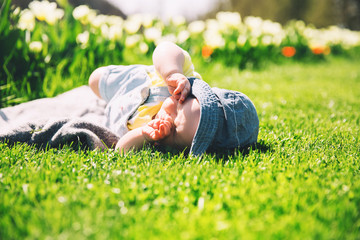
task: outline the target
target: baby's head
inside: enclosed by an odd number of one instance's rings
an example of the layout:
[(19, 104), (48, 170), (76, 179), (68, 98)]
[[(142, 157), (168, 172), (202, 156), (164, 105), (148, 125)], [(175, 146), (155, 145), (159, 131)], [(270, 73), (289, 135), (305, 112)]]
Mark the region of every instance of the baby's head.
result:
[(182, 150), (188, 148), (193, 156), (200, 156), (208, 150), (214, 151), (218, 150), (240, 148), (248, 146), (257, 142), (259, 127), (259, 122), (255, 107), (249, 98), (245, 95), (239, 92), (224, 89), (212, 88), (205, 82), (199, 79), (193, 78), (188, 78), (192, 86), (190, 95), (181, 105), (174, 97), (170, 97), (165, 100), (156, 118), (164, 119), (172, 123), (172, 129), (170, 135), (161, 141), (162, 144)]

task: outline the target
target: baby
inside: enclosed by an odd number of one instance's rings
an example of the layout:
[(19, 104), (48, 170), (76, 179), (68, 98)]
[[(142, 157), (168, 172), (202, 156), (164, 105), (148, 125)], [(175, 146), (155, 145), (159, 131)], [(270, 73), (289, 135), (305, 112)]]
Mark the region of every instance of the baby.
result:
[(196, 73), (188, 53), (176, 45), (170, 42), (164, 42), (157, 46), (153, 54), (153, 66), (138, 65), (122, 66), (109, 66), (96, 69), (89, 78), (89, 84), (94, 93), (108, 103), (105, 112), (107, 116), (107, 126), (121, 137), (115, 148), (122, 152), (140, 149), (146, 144), (161, 144), (181, 151), (188, 150), (193, 156), (200, 156), (208, 150), (229, 149), (247, 146), (256, 143), (259, 129), (259, 122), (254, 105), (247, 96), (239, 92), (211, 87), (202, 80), (200, 75)]

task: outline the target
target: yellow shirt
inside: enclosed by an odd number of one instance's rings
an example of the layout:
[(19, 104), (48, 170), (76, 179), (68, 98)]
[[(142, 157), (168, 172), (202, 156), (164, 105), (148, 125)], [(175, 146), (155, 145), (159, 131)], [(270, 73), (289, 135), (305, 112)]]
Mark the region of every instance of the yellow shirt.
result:
[[(157, 114), (161, 107), (163, 102), (162, 101), (157, 103), (146, 103), (140, 106), (133, 116), (128, 122), (128, 128), (131, 130), (145, 125), (152, 120), (155, 115)], [(189, 77), (195, 77), (201, 79), (201, 75), (194, 71), (194, 67), (189, 54), (187, 51), (183, 50), (184, 56), (183, 72), (184, 76)], [(148, 76), (150, 77), (151, 81), (151, 87), (167, 86), (162, 77), (155, 71), (151, 72), (148, 72)]]

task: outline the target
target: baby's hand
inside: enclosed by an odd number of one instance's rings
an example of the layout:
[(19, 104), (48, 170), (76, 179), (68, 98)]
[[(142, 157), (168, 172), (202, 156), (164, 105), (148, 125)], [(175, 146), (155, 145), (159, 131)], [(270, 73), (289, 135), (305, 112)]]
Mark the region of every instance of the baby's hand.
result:
[(144, 125), (142, 132), (148, 142), (158, 141), (159, 140), (163, 139), (169, 135), (170, 135), (172, 125), (169, 121), (161, 119), (155, 119), (151, 121), (145, 126)]
[(179, 100), (180, 103), (183, 103), (187, 97), (189, 95), (191, 86), (189, 81), (183, 74), (179, 73), (174, 73), (167, 77), (166, 82), (168, 86), (169, 91), (175, 98), (175, 99)]

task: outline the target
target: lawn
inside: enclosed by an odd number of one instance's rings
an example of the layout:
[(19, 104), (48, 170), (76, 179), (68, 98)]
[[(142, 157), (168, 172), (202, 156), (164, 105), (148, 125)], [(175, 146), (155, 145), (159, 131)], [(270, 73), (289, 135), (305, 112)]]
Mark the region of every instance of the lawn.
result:
[(148, 149), (122, 157), (112, 150), (102, 151), (74, 151), (69, 148), (40, 150), (30, 146), (20, 144), (10, 147), (0, 142), (0, 239), (360, 239), (360, 110), (360, 59), (329, 57), (326, 61), (311, 63), (292, 62), (279, 65), (269, 64), (260, 70), (241, 70), (218, 63), (202, 64), (197, 68), (209, 85), (241, 91), (252, 99), (257, 109), (260, 121), (260, 133), (257, 147), (245, 152), (236, 151), (228, 155), (206, 155), (201, 158), (189, 158), (181, 154), (163, 153)]

